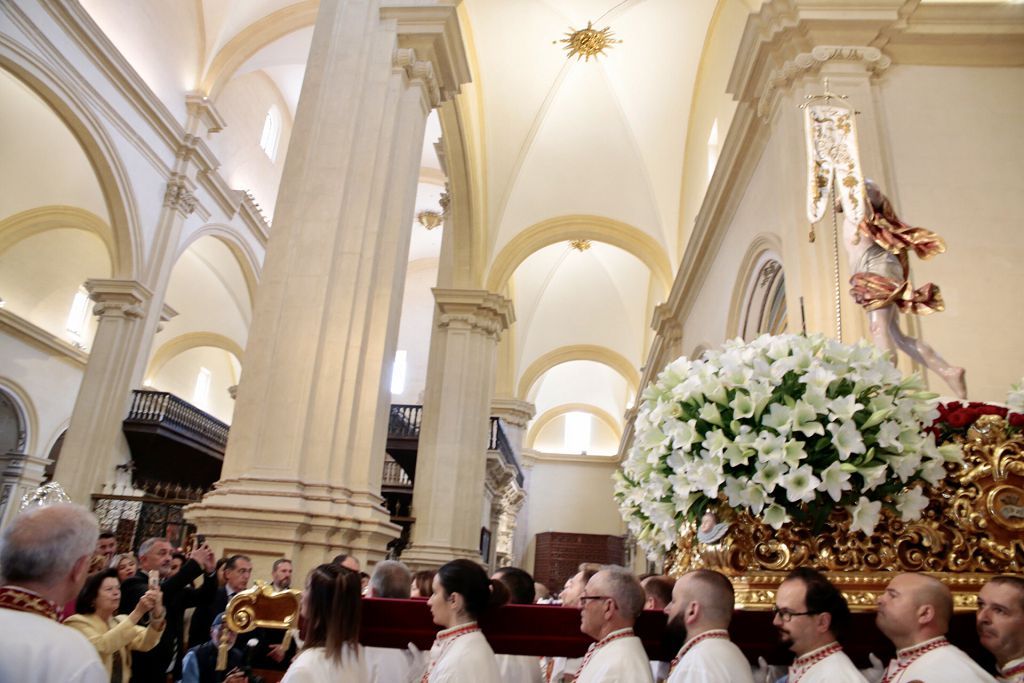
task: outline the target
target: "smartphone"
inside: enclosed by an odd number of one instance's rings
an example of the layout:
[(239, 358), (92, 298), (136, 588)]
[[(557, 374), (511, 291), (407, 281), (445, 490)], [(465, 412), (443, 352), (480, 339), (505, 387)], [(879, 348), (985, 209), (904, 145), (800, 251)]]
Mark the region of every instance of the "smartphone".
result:
[(150, 570), (148, 574), (149, 576), (149, 584), (148, 582), (149, 589), (155, 589), (159, 588), (159, 572), (156, 570)]
[(206, 543), (205, 539), (205, 535), (197, 534), (195, 537), (195, 547), (197, 548), (202, 547)]

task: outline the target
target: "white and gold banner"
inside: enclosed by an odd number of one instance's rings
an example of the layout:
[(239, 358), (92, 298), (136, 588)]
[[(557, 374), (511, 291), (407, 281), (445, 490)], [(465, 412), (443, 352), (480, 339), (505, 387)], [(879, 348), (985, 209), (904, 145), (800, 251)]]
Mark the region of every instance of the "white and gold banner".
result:
[(808, 103), (804, 108), (808, 166), (808, 183), (807, 212), (809, 221), (813, 224), (821, 220), (827, 210), (831, 187), (836, 183), (836, 192), (845, 215), (858, 224), (864, 218), (864, 180), (859, 157), (854, 110), (845, 105), (830, 101), (823, 103)]

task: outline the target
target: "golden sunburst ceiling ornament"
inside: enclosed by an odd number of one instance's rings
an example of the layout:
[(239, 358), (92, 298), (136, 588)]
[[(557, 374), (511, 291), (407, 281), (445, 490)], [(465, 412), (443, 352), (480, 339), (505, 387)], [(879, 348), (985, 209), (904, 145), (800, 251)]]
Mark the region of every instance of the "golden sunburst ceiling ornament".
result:
[(614, 38), (614, 35), (609, 26), (599, 30), (593, 28), (592, 23), (588, 21), (587, 28), (579, 30), (572, 28), (560, 42), (564, 43), (568, 59), (576, 55), (577, 60), (583, 57), (587, 62), (591, 57), (595, 58), (599, 55), (605, 55), (604, 51), (622, 40)]
[(591, 248), (591, 244), (590, 240), (586, 239), (578, 239), (570, 241), (570, 247), (580, 252), (583, 252)]

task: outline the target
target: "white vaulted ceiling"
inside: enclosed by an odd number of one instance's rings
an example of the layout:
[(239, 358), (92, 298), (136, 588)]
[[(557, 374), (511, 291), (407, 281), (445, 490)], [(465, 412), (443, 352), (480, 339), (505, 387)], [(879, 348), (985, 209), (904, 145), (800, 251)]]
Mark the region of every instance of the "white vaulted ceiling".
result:
[[(473, 226), (485, 248), (481, 266), (491, 287), (513, 297), (517, 321), (506, 338), (512, 370), (505, 383), (523, 398), (540, 402), (538, 413), (588, 405), (621, 427), (623, 413), (634, 398), (629, 384), (648, 354), (652, 308), (664, 299), (678, 257), (686, 136), (709, 29), (725, 0), (462, 0), (459, 9), (473, 80), (459, 100), (467, 130), (479, 224)], [(158, 0), (80, 0), (103, 29), (173, 112), (183, 116), (184, 93), (199, 89), (216, 98), (232, 80), (259, 73), (294, 119), (316, 14), (316, 0), (201, 0), (174, 3)], [(428, 122), (416, 210), (438, 210), (444, 180), (433, 146), (442, 131), (435, 114)], [(592, 20), (596, 28), (610, 27), (620, 42), (590, 61), (568, 59), (561, 40), (570, 30), (584, 28)], [(415, 225), (409, 259), (422, 265), (438, 258), (442, 229), (427, 231)], [(582, 252), (569, 248), (569, 237), (589, 237), (591, 248)], [(753, 10), (756, 0), (737, 0)]]

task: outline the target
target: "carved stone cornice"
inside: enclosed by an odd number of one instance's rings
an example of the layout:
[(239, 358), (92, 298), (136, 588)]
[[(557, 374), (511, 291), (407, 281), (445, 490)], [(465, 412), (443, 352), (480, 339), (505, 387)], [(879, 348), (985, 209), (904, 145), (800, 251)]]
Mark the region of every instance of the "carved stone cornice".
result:
[(682, 338), (682, 325), (676, 313), (671, 305), (667, 303), (662, 303), (655, 306), (652, 318), (651, 328), (667, 343), (671, 344), (678, 343)]
[(174, 174), (168, 181), (164, 199), (164, 206), (175, 210), (184, 217), (188, 217), (196, 210), (197, 200), (194, 193), (194, 184), (186, 177), (180, 174)]
[(501, 335), (514, 321), (513, 306), (511, 300), (497, 294), (484, 290), (472, 290), (433, 288), (433, 292), (439, 313), (438, 326), (444, 328), (460, 328), (484, 333), (496, 341), (500, 339)]
[[(395, 55), (395, 63), (402, 68), (412, 68), (406, 73), (412, 78), (430, 79), (429, 89), (432, 107), (450, 99), (459, 92), (462, 84), (470, 82), (471, 75), (459, 24), (456, 6), (452, 4), (406, 6), (384, 0), (380, 12), (382, 20), (395, 22), (397, 28), (398, 48)], [(421, 62), (430, 64), (429, 70), (424, 66), (415, 66)], [(402, 52), (406, 50), (415, 50), (412, 54)]]
[(93, 313), (101, 318), (142, 318), (145, 314), (144, 306), (152, 297), (151, 291), (141, 283), (133, 280), (89, 279), (84, 285), (90, 297), (95, 303)]
[(189, 115), (204, 127), (209, 134), (217, 133), (225, 127), (226, 123), (215, 107), (209, 97), (198, 91), (193, 91), (186, 94), (186, 107)]
[(491, 414), (512, 426), (524, 429), (536, 413), (536, 406), (532, 403), (509, 397), (498, 397), (491, 400)]

